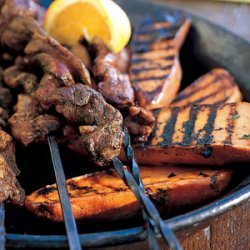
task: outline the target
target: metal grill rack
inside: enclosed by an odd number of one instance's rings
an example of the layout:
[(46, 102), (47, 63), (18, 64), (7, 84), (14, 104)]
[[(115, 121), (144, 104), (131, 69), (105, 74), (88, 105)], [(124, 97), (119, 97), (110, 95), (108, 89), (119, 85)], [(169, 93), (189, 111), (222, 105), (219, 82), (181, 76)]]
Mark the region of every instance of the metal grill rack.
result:
[[(119, 159), (115, 158), (113, 162), (115, 168), (120, 176), (133, 192), (141, 206), (144, 222), (145, 220), (145, 231), (140, 233), (148, 235), (149, 248), (155, 250), (159, 249), (158, 242), (158, 238), (160, 234), (172, 249), (180, 250), (181, 247), (179, 242), (169, 227), (164, 223), (155, 207), (148, 197), (146, 196), (143, 184), (139, 173), (139, 169), (135, 159), (133, 150), (130, 143), (130, 137), (128, 132), (125, 128), (125, 137), (124, 148), (125, 148), (129, 165), (129, 168), (125, 167)], [(48, 139), (48, 144), (50, 149), (51, 157), (54, 169), (57, 185), (59, 195), (64, 218), (68, 245), (71, 250), (81, 250), (82, 240), (78, 233), (76, 223), (73, 214), (67, 189), (65, 176), (58, 146), (55, 137), (51, 136)], [(6, 235), (5, 231), (4, 222), (5, 213), (3, 203), (0, 206), (0, 250), (4, 250), (5, 248)], [(55, 240), (55, 236), (43, 236), (47, 237), (47, 241), (43, 241), (42, 247), (53, 247), (53, 240)], [(34, 240), (39, 240), (39, 237), (34, 236)], [(20, 245), (22, 248), (22, 240), (20, 237)], [(61, 247), (57, 244), (54, 244), (54, 247)], [(14, 237), (17, 242), (19, 237)], [(57, 240), (60, 240), (60, 236), (58, 236)]]

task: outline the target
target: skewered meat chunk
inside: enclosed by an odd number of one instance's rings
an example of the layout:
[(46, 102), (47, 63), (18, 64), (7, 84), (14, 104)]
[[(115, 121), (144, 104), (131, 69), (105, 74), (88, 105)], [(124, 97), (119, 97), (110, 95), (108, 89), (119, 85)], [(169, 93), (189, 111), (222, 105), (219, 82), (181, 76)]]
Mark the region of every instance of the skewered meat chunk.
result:
[(93, 51), (95, 51), (96, 57), (94, 61), (93, 73), (98, 83), (98, 90), (104, 97), (108, 102), (117, 107), (121, 109), (129, 106), (134, 105), (134, 91), (131, 84), (128, 74), (122, 74), (118, 69), (116, 63), (120, 61), (117, 59), (117, 55), (110, 52), (102, 42), (98, 39), (95, 39), (91, 45)]
[(110, 105), (106, 103), (102, 96), (96, 91), (85, 85), (80, 84), (76, 84), (71, 86), (54, 89), (50, 94), (49, 102), (55, 105), (56, 111), (64, 116), (64, 117), (70, 124), (74, 124), (80, 126), (80, 132), (82, 136), (72, 145), (69, 147), (77, 151), (90, 156), (92, 160), (100, 165), (105, 165), (118, 155), (122, 146), (123, 136), (121, 129), (123, 119), (120, 113)]
[(18, 204), (22, 204), (25, 198), (25, 196), (24, 192), (19, 183), (16, 177), (18, 174), (19, 176), (19, 171), (16, 165), (15, 158), (14, 145), (11, 136), (10, 136), (2, 130), (0, 130), (0, 142), (1, 140), (0, 147), (0, 202), (7, 201), (9, 201)]
[(250, 103), (230, 103), (219, 105), (206, 105), (182, 107), (174, 107), (170, 109), (162, 109), (159, 114), (157, 120), (157, 125), (154, 134), (148, 144), (143, 147), (139, 145), (134, 147), (138, 163), (143, 164), (157, 165), (166, 163), (185, 164), (199, 164), (220, 165), (238, 162), (250, 162), (250, 128), (245, 125), (250, 123)]
[[(93, 73), (98, 83), (98, 90), (104, 97), (108, 102), (120, 109), (128, 108), (128, 113), (125, 117), (124, 121), (126, 126), (133, 137), (133, 142), (145, 142), (148, 138), (153, 130), (155, 118), (151, 112), (144, 109), (140, 107), (134, 106), (134, 92), (127, 72), (129, 64), (128, 56), (123, 53), (115, 54), (110, 52), (106, 46), (100, 41), (97, 38), (90, 47), (90, 50), (94, 51), (97, 55), (94, 62)], [(125, 63), (122, 65), (121, 58), (125, 58)], [(122, 70), (125, 73), (121, 73)]]
[[(114, 108), (106, 103), (102, 96), (89, 87), (82, 85), (85, 84), (94, 88), (95, 86), (91, 83), (88, 71), (79, 58), (78, 58), (52, 38), (47, 36), (34, 17), (34, 15), (21, 10), (26, 6), (21, 0), (20, 5), (15, 6), (15, 0), (5, 1), (2, 11), (12, 5), (19, 10), (8, 12), (9, 15), (1, 15), (0, 32), (1, 45), (14, 53), (18, 54), (18, 58), (15, 61), (15, 65), (5, 71), (5, 78), (6, 84), (14, 88), (23, 85), (25, 94), (19, 94), (18, 101), (16, 107), (16, 111), (9, 120), (13, 135), (24, 144), (27, 145), (33, 142), (44, 142), (47, 136), (53, 132), (59, 132), (61, 125), (61, 121), (54, 115), (59, 114), (63, 121), (75, 128), (80, 126), (78, 137), (78, 145), (82, 146), (81, 152), (88, 156), (98, 165), (104, 165), (109, 164), (114, 157), (119, 155), (123, 140), (122, 124), (123, 120), (121, 114)], [(32, 82), (39, 82), (32, 88), (26, 84), (28, 79)], [(85, 130), (89, 126), (96, 130)], [(35, 73), (36, 79), (33, 76)]]
[(129, 106), (129, 113), (130, 114), (125, 117), (124, 123), (130, 133), (134, 138), (133, 139), (134, 143), (146, 142), (148, 139), (155, 126), (155, 118), (152, 112), (146, 110), (140, 107), (135, 106), (131, 106), (130, 108)]
[(26, 72), (23, 71), (18, 68), (19, 67), (15, 65), (8, 68), (4, 71), (4, 81), (7, 86), (11, 88), (16, 88), (20, 86), (23, 86), (24, 90), (25, 93), (29, 94), (33, 92), (37, 87), (38, 83), (38, 81), (37, 77), (33, 74)]
[[(89, 72), (79, 58), (78, 58), (72, 53), (61, 45), (54, 39), (48, 36), (42, 36), (36, 33), (29, 42), (25, 49), (25, 54), (33, 58), (35, 55), (44, 54), (42, 53), (49, 55), (53, 60), (57, 60), (71, 74), (75, 82), (82, 82), (90, 86), (92, 86), (90, 79)], [(41, 65), (44, 70), (44, 73), (54, 73), (52, 72), (47, 72), (48, 67)], [(66, 86), (68, 84), (67, 79), (68, 75), (65, 76), (65, 81), (62, 79)], [(41, 64), (43, 64), (43, 60), (41, 60)]]
[(16, 107), (16, 112), (10, 117), (9, 121), (12, 131), (13, 136), (17, 139), (21, 140), (24, 145), (28, 145), (33, 142), (45, 142), (47, 135), (58, 130), (60, 128), (61, 124), (58, 118), (52, 115), (42, 114), (42, 110), (39, 105), (37, 101), (32, 97), (28, 95), (20, 94), (18, 97), (18, 101)]
[[(165, 213), (182, 209), (188, 206), (201, 205), (222, 193), (231, 181), (233, 171), (227, 169), (217, 170), (206, 168), (187, 167), (167, 166), (162, 167), (141, 167), (140, 170), (142, 180), (145, 186), (146, 193), (160, 211)], [(139, 204), (131, 190), (122, 181), (114, 170), (108, 170), (74, 178), (67, 180), (67, 187), (69, 191), (70, 197), (75, 218), (81, 220), (113, 220), (125, 219), (139, 214)], [(63, 216), (56, 185), (49, 185), (36, 191), (28, 196), (24, 204), (28, 210), (40, 217), (46, 218), (53, 221), (62, 222)]]
[(146, 109), (155, 109), (169, 106), (172, 101), (179, 90), (182, 73), (179, 61), (179, 50), (186, 36), (190, 26), (190, 21), (176, 13), (167, 12), (156, 17), (148, 17), (143, 20), (132, 41), (132, 59), (130, 72), (132, 84), (135, 90), (136, 98), (140, 106)]
[(178, 95), (175, 99), (171, 104), (171, 106), (185, 106), (193, 104), (218, 104), (236, 102), (242, 101), (243, 97), (238, 87), (233, 78), (228, 71), (219, 68), (213, 70), (201, 77), (178, 94)]

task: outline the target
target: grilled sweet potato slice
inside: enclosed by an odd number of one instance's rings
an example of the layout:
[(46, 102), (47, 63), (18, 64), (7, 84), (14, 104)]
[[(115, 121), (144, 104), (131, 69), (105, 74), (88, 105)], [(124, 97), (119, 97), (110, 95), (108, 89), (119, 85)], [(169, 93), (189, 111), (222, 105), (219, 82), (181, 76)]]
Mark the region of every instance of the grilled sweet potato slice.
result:
[(182, 76), (182, 72), (179, 60), (179, 50), (189, 30), (190, 25), (190, 21), (177, 13), (168, 12), (154, 17), (148, 17), (144, 19), (135, 35), (132, 42), (132, 57), (130, 74), (132, 83), (135, 90), (136, 98), (140, 106), (149, 109), (155, 109), (169, 106), (171, 101), (174, 99), (180, 87), (180, 83)]
[(186, 164), (203, 164), (222, 165), (227, 163), (242, 162), (250, 162), (250, 103), (234, 103), (218, 105), (197, 105), (185, 107), (175, 107), (167, 109), (162, 109), (159, 113), (157, 119), (156, 127), (151, 138), (145, 146), (140, 145), (134, 146), (137, 160), (140, 164), (147, 164), (157, 165), (165, 163)]
[[(165, 167), (141, 167), (140, 172), (146, 189), (146, 193), (160, 210), (166, 212), (170, 210), (182, 208), (191, 205), (200, 205), (217, 196), (227, 187), (231, 179), (232, 174), (232, 170), (213, 170), (205, 168), (198, 169), (196, 168), (186, 168), (171, 166)], [(67, 186), (69, 193), (74, 214), (76, 219), (115, 220), (122, 219), (136, 215), (139, 211), (139, 206), (134, 195), (130, 190), (117, 175), (114, 170), (95, 173), (74, 178), (67, 181)], [(27, 209), (38, 216), (59, 222), (63, 221), (63, 218), (56, 185), (50, 185), (38, 190), (27, 197), (25, 204)]]
[(238, 102), (242, 101), (243, 97), (238, 87), (233, 78), (228, 71), (218, 68), (213, 70), (201, 77), (182, 91), (178, 95), (172, 103), (171, 106), (185, 106), (193, 104), (218, 104), (227, 103)]

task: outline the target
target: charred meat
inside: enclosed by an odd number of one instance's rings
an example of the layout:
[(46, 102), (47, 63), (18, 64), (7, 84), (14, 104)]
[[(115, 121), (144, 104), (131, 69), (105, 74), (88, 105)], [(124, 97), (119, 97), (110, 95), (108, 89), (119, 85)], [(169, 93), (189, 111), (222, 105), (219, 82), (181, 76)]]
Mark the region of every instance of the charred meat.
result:
[[(78, 139), (74, 142), (68, 141), (69, 146), (87, 156), (98, 165), (102, 166), (109, 164), (112, 159), (119, 155), (123, 140), (123, 134), (122, 129), (123, 119), (120, 113), (114, 108), (105, 102), (102, 96), (90, 87), (94, 87), (90, 80), (89, 73), (81, 60), (60, 44), (45, 33), (37, 21), (38, 11), (35, 7), (29, 11), (25, 8), (29, 1), (19, 1), (11, 0), (4, 3), (1, 10), (0, 37), (2, 51), (6, 50), (14, 55), (13, 64), (4, 70), (4, 80), (6, 85), (19, 92), (18, 100), (15, 108), (15, 113), (10, 117), (9, 121), (14, 137), (19, 140), (25, 145), (35, 142), (37, 143), (44, 142), (50, 133), (62, 134), (64, 127), (70, 126), (78, 131)], [(20, 86), (23, 88), (20, 93)], [(12, 6), (13, 10), (9, 10)]]
[(19, 183), (16, 177), (19, 175), (19, 171), (16, 165), (15, 156), (14, 145), (11, 136), (10, 136), (2, 130), (0, 130), (0, 170), (0, 202), (7, 201), (17, 204), (22, 204), (24, 200), (25, 196), (24, 192)]

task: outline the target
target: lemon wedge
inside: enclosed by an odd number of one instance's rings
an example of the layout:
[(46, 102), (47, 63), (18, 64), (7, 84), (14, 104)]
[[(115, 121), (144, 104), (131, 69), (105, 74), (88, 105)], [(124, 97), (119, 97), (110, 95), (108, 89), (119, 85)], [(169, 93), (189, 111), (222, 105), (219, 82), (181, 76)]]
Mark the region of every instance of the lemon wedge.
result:
[(118, 52), (124, 48), (128, 42), (131, 36), (131, 25), (128, 17), (121, 7), (111, 0), (55, 0), (50, 6), (45, 16), (44, 22), (43, 24), (46, 31), (61, 43), (72, 47), (77, 45), (80, 39), (84, 36), (88, 43), (92, 41), (94, 37), (100, 37), (102, 40), (111, 51)]

